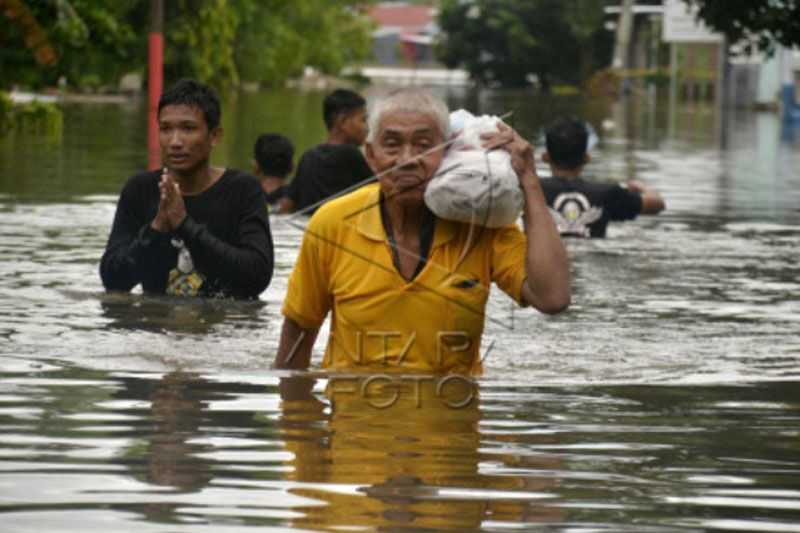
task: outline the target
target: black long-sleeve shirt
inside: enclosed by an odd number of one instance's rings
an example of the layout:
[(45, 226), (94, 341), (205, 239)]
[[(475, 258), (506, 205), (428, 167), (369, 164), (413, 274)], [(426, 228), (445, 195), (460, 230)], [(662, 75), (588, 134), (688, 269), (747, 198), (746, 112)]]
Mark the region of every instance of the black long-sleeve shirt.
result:
[[(361, 151), (356, 146), (346, 143), (337, 145), (327, 144), (318, 144), (308, 149), (302, 156), (297, 166), (296, 172), (287, 189), (287, 196), (294, 201), (294, 211), (300, 211), (306, 209), (315, 204), (329, 199), (336, 194), (350, 187), (359, 183), (374, 174)], [(308, 210), (305, 214), (310, 215), (315, 211), (316, 207)]]
[(161, 169), (134, 175), (125, 185), (119, 199), (111, 233), (100, 266), (101, 279), (107, 290), (128, 291), (140, 283), (146, 293), (164, 294), (169, 275), (178, 263), (178, 250), (171, 241), (181, 239), (189, 250), (194, 267), (205, 279), (197, 294), (204, 296), (255, 298), (268, 286), (272, 276), (274, 263), (272, 238), (262, 188), (254, 176), (229, 168), (216, 182), (200, 194), (183, 197), (188, 216), (175, 232), (161, 233), (149, 227), (158, 210)]

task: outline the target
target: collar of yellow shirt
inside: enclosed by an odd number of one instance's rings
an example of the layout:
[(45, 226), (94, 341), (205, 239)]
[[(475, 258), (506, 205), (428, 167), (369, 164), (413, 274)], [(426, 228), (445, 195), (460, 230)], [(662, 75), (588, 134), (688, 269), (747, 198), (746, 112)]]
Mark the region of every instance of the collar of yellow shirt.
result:
[[(387, 241), (387, 236), (381, 216), (380, 207), (380, 185), (374, 184), (369, 192), (361, 209), (344, 217), (346, 224), (352, 224), (360, 234), (374, 241)], [(431, 249), (441, 246), (454, 239), (456, 235), (456, 223), (445, 219), (437, 218), (434, 233)]]

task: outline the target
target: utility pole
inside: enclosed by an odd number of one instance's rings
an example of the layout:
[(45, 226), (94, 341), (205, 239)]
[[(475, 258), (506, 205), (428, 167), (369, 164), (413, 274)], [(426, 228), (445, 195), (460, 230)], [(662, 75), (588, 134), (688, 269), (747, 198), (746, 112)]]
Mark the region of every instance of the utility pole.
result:
[(157, 108), (163, 85), (163, 0), (151, 0), (151, 27), (149, 37), (148, 78), (148, 168), (152, 170), (161, 167), (161, 157), (158, 134)]
[(622, 70), (622, 84), (620, 90), (620, 95), (627, 95), (629, 80), (627, 76), (630, 65), (630, 55), (629, 51), (633, 22), (633, 15), (632, 11), (634, 0), (623, 0), (617, 25), (616, 38), (612, 68), (617, 71)]

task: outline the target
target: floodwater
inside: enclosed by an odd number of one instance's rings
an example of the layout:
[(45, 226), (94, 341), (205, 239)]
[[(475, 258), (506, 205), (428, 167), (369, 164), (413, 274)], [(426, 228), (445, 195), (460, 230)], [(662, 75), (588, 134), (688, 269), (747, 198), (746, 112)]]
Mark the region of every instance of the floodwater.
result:
[[(513, 110), (512, 123), (534, 139), (543, 124), (564, 111), (589, 117), (601, 136), (586, 174), (601, 180), (637, 179), (661, 191), (668, 205), (665, 214), (611, 227), (606, 241), (568, 241), (573, 279), (573, 305), (567, 313), (553, 317), (515, 308), (498, 290), (491, 296), (484, 339), (484, 376), (476, 381), (395, 375), (372, 379), (314, 373), (290, 377), (270, 370), (281, 321), (280, 306), (302, 232), (285, 218), (272, 217), (277, 261), (275, 280), (258, 302), (176, 300), (104, 294), (96, 271), (121, 185), (146, 160), (143, 111), (141, 104), (68, 106), (61, 136), (16, 135), (0, 139), (0, 519), (2, 531), (66, 531), (421, 530), (682, 531), (800, 531), (800, 135), (771, 115), (719, 110), (704, 103), (669, 109), (662, 100), (637, 99), (623, 106), (519, 93), (472, 92), (446, 94), (451, 106), (499, 114)], [(270, 129), (285, 132), (303, 149), (323, 137), (319, 93), (283, 90), (228, 96), (223, 112), (227, 138), (214, 157), (217, 164), (248, 168), (254, 136)]]

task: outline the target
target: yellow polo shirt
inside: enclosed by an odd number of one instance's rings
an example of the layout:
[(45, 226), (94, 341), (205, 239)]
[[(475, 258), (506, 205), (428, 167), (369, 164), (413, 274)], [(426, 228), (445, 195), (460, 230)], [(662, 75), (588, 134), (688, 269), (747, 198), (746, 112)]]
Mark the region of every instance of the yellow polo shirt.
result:
[(526, 238), (517, 225), (491, 229), (437, 218), (427, 263), (414, 280), (408, 282), (396, 271), (380, 212), (380, 190), (378, 184), (372, 184), (327, 203), (316, 212), (307, 225), (295, 267), (289, 279), (282, 313), (304, 328), (318, 328), (331, 310), (331, 331), (322, 366), (353, 371), (382, 371), (387, 365), (426, 372), (448, 372), (475, 375), (480, 373), (480, 343), (484, 322), (484, 311), (492, 281), (517, 302), (521, 304), (521, 287), (525, 277)]

